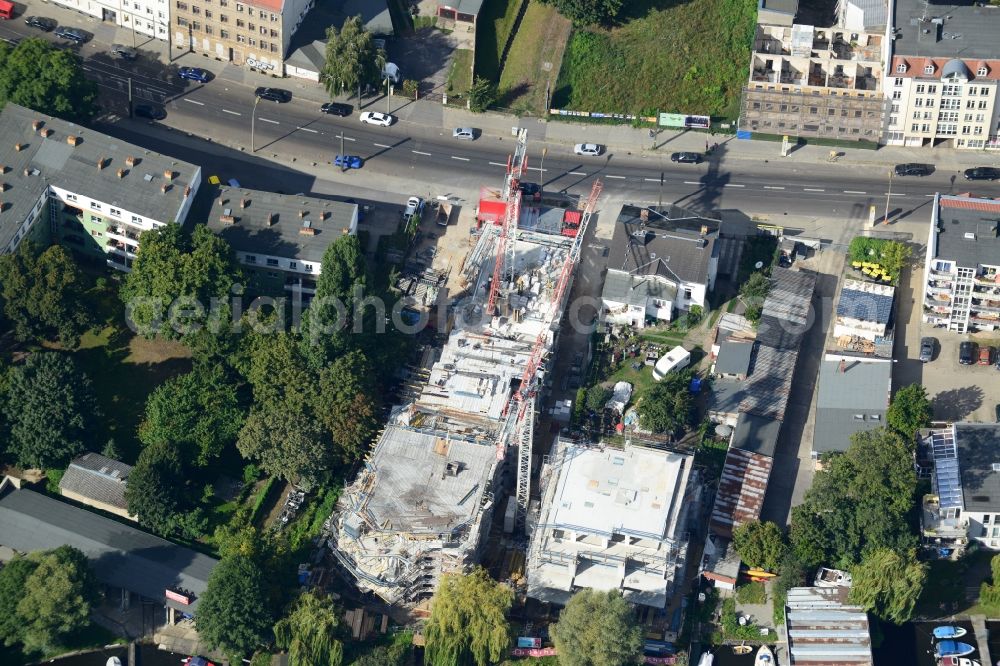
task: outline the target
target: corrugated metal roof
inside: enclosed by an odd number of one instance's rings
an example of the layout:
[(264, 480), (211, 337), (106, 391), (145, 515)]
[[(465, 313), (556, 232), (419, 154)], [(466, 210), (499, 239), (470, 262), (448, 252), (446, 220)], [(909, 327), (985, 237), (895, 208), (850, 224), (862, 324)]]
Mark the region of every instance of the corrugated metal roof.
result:
[(834, 588), (800, 587), (789, 590), (786, 603), (786, 629), (791, 665), (864, 664), (873, 665), (868, 617), (862, 608), (848, 603), (849, 588), (840, 587)]
[(772, 458), (740, 449), (731, 448), (727, 454), (711, 517), (711, 528), (714, 533), (730, 537), (734, 528), (759, 517), (773, 463)]

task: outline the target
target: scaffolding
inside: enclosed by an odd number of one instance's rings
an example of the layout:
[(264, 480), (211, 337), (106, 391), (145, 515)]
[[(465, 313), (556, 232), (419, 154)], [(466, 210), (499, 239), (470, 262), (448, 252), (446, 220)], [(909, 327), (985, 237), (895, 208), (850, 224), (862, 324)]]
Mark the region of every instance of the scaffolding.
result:
[(788, 134), (793, 136), (834, 138), (845, 140), (863, 140), (877, 142), (881, 136), (888, 101), (878, 92), (853, 92), (830, 89), (809, 90), (771, 84), (750, 83), (743, 91), (741, 118), (741, 129), (773, 134)]

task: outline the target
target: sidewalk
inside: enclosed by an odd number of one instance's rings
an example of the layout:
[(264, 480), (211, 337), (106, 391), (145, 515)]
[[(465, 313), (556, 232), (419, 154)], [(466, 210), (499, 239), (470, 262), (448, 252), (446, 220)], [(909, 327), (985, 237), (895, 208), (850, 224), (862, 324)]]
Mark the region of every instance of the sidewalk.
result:
[[(526, 118), (497, 113), (474, 114), (464, 109), (394, 96), (388, 105), (400, 121), (436, 131), (450, 132), (453, 127), (470, 126), (481, 129), (483, 136), (504, 139), (512, 137), (512, 127), (527, 127), (532, 144), (545, 143), (563, 147), (583, 142), (602, 143), (612, 153), (626, 152), (647, 157), (659, 156), (666, 160), (675, 151), (705, 152), (706, 145), (718, 143), (725, 152), (725, 160), (774, 161), (807, 165), (829, 164), (831, 150), (840, 153), (836, 164), (887, 169), (898, 163), (917, 162), (934, 164), (939, 172), (957, 172), (969, 167), (1000, 163), (1000, 155), (982, 152), (935, 148), (884, 147), (878, 150), (844, 147), (837, 148), (810, 144), (796, 148), (788, 157), (780, 157), (781, 141), (739, 140), (733, 136), (686, 130), (680, 131), (661, 130), (655, 138), (656, 149), (645, 128)], [(81, 27), (94, 35), (79, 51), (84, 57), (106, 51), (112, 43), (131, 45), (134, 39), (144, 58), (154, 54), (160, 61), (176, 66), (200, 67), (213, 73), (217, 81), (249, 86), (277, 86), (291, 90), (296, 99), (319, 103), (330, 101), (330, 96), (320, 84), (292, 77), (281, 79), (175, 47), (169, 55), (166, 42), (105, 23), (94, 17), (40, 0), (26, 0), (26, 15), (35, 13), (56, 19), (60, 24)], [(384, 96), (365, 99), (360, 106), (355, 98), (341, 98), (361, 108), (385, 112), (387, 106)]]

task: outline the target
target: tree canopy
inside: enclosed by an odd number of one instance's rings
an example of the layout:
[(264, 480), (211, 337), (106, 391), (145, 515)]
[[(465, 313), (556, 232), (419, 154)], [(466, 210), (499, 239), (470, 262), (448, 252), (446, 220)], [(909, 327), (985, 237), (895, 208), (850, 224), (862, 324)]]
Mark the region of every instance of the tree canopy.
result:
[(694, 399), (688, 388), (693, 374), (688, 370), (672, 372), (651, 387), (642, 398), (639, 406), (640, 418), (640, 426), (653, 432), (673, 434), (690, 424), (694, 406)]
[(23, 641), (25, 627), (17, 613), (17, 606), (25, 592), (28, 580), (38, 565), (38, 561), (24, 557), (17, 557), (0, 568), (0, 642), (8, 647)]
[(197, 226), (189, 238), (179, 224), (168, 225), (142, 233), (136, 259), (120, 290), (120, 295), (131, 325), (143, 336), (175, 339), (194, 333), (206, 325), (216, 329), (230, 324), (229, 296), (234, 285), (242, 282), (242, 274), (229, 244), (203, 225)]
[(467, 93), (470, 110), (475, 113), (481, 113), (486, 111), (496, 100), (498, 92), (495, 84), (487, 78), (481, 77), (476, 77), (469, 89)]
[(200, 515), (194, 504), (194, 492), (188, 486), (188, 476), (180, 451), (175, 444), (167, 441), (157, 441), (144, 448), (130, 474), (125, 490), (125, 499), (130, 513), (136, 516), (140, 523), (156, 532), (166, 535), (179, 532), (192, 536), (197, 535), (197, 529), (191, 535), (189, 528), (196, 527)]
[(24, 590), (17, 604), (16, 615), (22, 626), (21, 639), (28, 651), (44, 650), (59, 646), (65, 636), (89, 624), (91, 610), (99, 601), (99, 588), (85, 555), (80, 551), (70, 546), (62, 546), (54, 550), (29, 556), (38, 564), (25, 580)]
[(257, 462), (264, 471), (273, 476), (277, 476), (293, 483), (314, 484), (333, 466), (332, 448), (327, 435), (317, 421), (298, 404), (288, 400), (272, 405), (254, 405), (238, 436), (237, 447), (244, 458)]
[(753, 568), (759, 568), (769, 572), (777, 572), (787, 550), (787, 546), (781, 528), (773, 522), (754, 520), (738, 526), (733, 533), (733, 543), (742, 560), (749, 566)]
[(850, 600), (883, 619), (898, 625), (907, 622), (912, 618), (926, 579), (927, 565), (918, 561), (915, 549), (899, 552), (886, 548), (879, 548), (868, 552), (860, 564), (852, 570), (852, 586), (850, 592)]
[(899, 389), (894, 396), (887, 412), (887, 424), (902, 436), (906, 441), (911, 442), (919, 429), (929, 427), (933, 415), (932, 407), (925, 388), (919, 384), (910, 384)]
[(616, 590), (602, 591), (583, 589), (574, 594), (560, 614), (558, 621), (550, 630), (561, 666), (622, 666), (637, 663), (641, 660), (643, 641), (640, 627), (632, 619), (633, 609)]
[(431, 604), (431, 614), (426, 623), (424, 633), (426, 641), (425, 662), (430, 666), (453, 666), (457, 664), (474, 664), (482, 666), (500, 661), (509, 644), (509, 628), (506, 616), (513, 602), (513, 591), (508, 587), (491, 579), (485, 570), (478, 567), (467, 575), (447, 574), (443, 576)]
[(327, 41), (324, 66), (321, 75), (327, 91), (332, 97), (347, 91), (352, 91), (363, 85), (380, 85), (382, 69), (385, 64), (385, 52), (375, 47), (372, 34), (365, 29), (361, 16), (347, 17), (339, 31), (333, 26), (327, 27)]
[(276, 642), (279, 648), (288, 650), (289, 666), (340, 666), (343, 661), (343, 644), (336, 638), (340, 624), (338, 610), (328, 598), (310, 591), (302, 594), (295, 603), (291, 612), (287, 617), (278, 621), (274, 628)]
[(3, 410), (9, 429), (8, 451), (19, 466), (34, 468), (64, 467), (73, 456), (83, 451), (90, 440), (88, 430), (97, 422), (97, 408), (89, 378), (79, 370), (70, 356), (56, 352), (35, 352), (29, 356), (23, 365), (14, 366), (10, 372)]
[(269, 641), (273, 620), (271, 614), (264, 573), (258, 563), (249, 557), (241, 555), (223, 557), (212, 571), (195, 615), (195, 623), (200, 636), (211, 648), (218, 648), (233, 657), (246, 656)]
[(22, 340), (48, 340), (57, 338), (62, 345), (73, 348), (91, 323), (88, 308), (84, 306), (85, 280), (72, 257), (64, 248), (54, 245), (43, 250), (31, 243), (23, 243), (16, 253), (0, 256), (0, 297), (6, 318), (12, 323), (16, 336)]
[(588, 410), (599, 413), (603, 411), (608, 401), (612, 396), (612, 390), (602, 385), (597, 385), (586, 391), (586, 406)]
[(618, 16), (623, 4), (623, 0), (546, 0), (551, 4), (564, 16), (569, 19), (577, 26), (582, 26), (594, 24), (611, 24)]
[(5, 43), (0, 43), (0, 107), (10, 102), (44, 113), (70, 120), (83, 121), (91, 119), (96, 113), (97, 86), (85, 77), (81, 58), (70, 50), (56, 47), (43, 39), (27, 38), (12, 47)]
[(365, 448), (372, 438), (378, 426), (377, 411), (377, 398), (378, 392), (373, 369), (364, 354), (358, 351), (352, 351), (336, 359), (320, 372), (317, 412), (321, 421), (331, 435), (341, 458), (346, 461), (355, 460), (363, 454)]
[(888, 273), (893, 283), (897, 283), (903, 269), (909, 261), (912, 251), (910, 247), (900, 242), (864, 236), (854, 237), (849, 246), (849, 257), (852, 262), (865, 262), (876, 263)]
[(739, 294), (741, 298), (747, 306), (754, 305), (761, 305), (768, 295), (771, 285), (770, 280), (765, 273), (757, 271), (750, 274), (749, 278), (739, 287)]

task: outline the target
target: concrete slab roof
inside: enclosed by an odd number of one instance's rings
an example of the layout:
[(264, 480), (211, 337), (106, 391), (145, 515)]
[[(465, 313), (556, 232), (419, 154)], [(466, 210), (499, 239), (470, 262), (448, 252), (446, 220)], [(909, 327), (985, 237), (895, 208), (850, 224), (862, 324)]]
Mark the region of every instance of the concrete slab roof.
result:
[[(988, 6), (979, 7), (978, 3), (958, 4), (936, 4), (922, 0), (898, 0), (894, 5), (894, 25), (897, 30), (893, 44), (893, 53), (904, 56), (986, 58), (996, 57), (996, 38), (1000, 31), (1000, 13)], [(928, 19), (922, 24), (921, 19)], [(934, 23), (938, 19), (940, 24)]]
[(1000, 424), (955, 423), (955, 444), (959, 461), (964, 507), (966, 511), (976, 511), (989, 512), (1000, 511), (1000, 445)]
[(954, 261), (961, 267), (974, 268), (982, 264), (994, 266), (1000, 265), (1000, 203), (992, 200), (942, 196), (939, 201), (936, 222), (938, 230), (935, 235), (935, 258)]
[(754, 349), (754, 342), (749, 340), (735, 340), (727, 338), (720, 343), (720, 348), (715, 366), (715, 373), (722, 374), (747, 375), (750, 371), (751, 361)]

